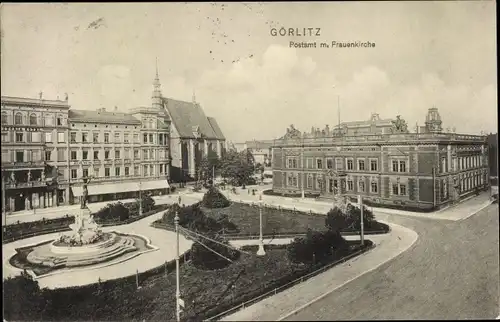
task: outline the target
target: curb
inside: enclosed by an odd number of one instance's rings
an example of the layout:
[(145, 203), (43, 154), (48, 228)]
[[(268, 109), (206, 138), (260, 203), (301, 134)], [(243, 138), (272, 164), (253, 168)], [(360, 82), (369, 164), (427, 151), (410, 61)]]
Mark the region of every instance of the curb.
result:
[(394, 224), (390, 224), (393, 225), (399, 226), (405, 229), (409, 230), (414, 233), (413, 239), (411, 243), (406, 247), (400, 251), (394, 256), (390, 258), (352, 278), (339, 285), (317, 297), (298, 308), (277, 319), (277, 321), (281, 321), (293, 315), (294, 315), (318, 301), (324, 298), (332, 293), (336, 290), (344, 286), (350, 282), (355, 280), (364, 275), (373, 271), (384, 264), (392, 260), (408, 250), (412, 246), (413, 246), (419, 237), (417, 233), (410, 229), (400, 225)]

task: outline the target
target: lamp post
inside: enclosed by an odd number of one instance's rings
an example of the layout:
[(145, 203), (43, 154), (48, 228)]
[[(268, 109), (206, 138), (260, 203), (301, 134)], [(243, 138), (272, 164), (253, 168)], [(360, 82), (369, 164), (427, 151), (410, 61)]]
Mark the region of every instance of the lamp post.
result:
[(361, 228), (360, 236), (361, 240), (361, 245), (364, 245), (364, 212), (363, 208), (364, 208), (361, 195), (358, 195), (358, 203), (360, 207), (360, 214), (361, 220), (360, 224)]
[(259, 212), (260, 230), (259, 247), (257, 253), (258, 256), (263, 256), (266, 254), (264, 249), (263, 238), (263, 234), (262, 215), (262, 195), (260, 195), (259, 198)]
[(179, 257), (180, 257), (179, 252), (179, 218), (178, 213), (177, 211), (174, 220), (176, 235), (176, 318), (178, 322), (180, 322), (180, 309), (181, 311), (180, 304), (180, 286)]
[(6, 227), (6, 204), (5, 187), (5, 183), (4, 174), (2, 171), (2, 209), (3, 229), (5, 233)]
[(143, 212), (142, 203), (142, 178), (139, 182), (139, 216), (142, 216)]

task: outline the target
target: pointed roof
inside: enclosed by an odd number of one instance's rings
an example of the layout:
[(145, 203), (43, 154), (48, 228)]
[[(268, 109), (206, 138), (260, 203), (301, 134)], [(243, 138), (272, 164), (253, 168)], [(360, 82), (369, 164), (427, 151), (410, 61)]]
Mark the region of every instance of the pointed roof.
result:
[(217, 137), (217, 139), (224, 140), (225, 140), (225, 138), (215, 118), (211, 117), (207, 117), (208, 120)]
[[(209, 121), (203, 110), (199, 104), (172, 99), (163, 97), (162, 99), (165, 107), (170, 115), (171, 119), (180, 135), (183, 138), (196, 138), (199, 132), (203, 138), (212, 139), (219, 139), (223, 138), (222, 132), (213, 118), (214, 122)], [(199, 131), (195, 134), (194, 128)], [(217, 127), (214, 130), (213, 124)]]

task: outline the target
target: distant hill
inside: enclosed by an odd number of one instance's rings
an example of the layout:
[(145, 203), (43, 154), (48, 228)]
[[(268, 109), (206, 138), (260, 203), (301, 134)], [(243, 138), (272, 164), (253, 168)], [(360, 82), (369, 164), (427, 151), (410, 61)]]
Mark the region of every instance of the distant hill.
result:
[(498, 133), (494, 133), (496, 134), (488, 134), (487, 138), (489, 153), (490, 177), (491, 176), (498, 176)]

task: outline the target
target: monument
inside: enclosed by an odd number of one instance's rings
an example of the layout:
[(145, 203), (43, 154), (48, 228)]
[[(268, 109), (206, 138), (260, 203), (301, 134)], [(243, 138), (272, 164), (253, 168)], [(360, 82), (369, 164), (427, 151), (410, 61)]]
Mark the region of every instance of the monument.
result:
[(103, 238), (103, 235), (99, 225), (95, 223), (90, 211), (87, 206), (88, 192), (87, 186), (90, 182), (92, 178), (83, 178), (83, 192), (80, 203), (80, 210), (75, 216), (75, 223), (69, 225), (72, 231), (71, 233), (63, 235), (59, 238), (59, 243), (66, 244), (73, 246), (80, 245), (86, 245), (98, 242)]

